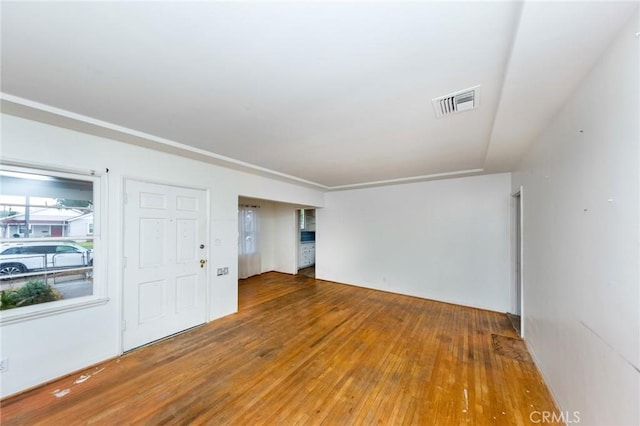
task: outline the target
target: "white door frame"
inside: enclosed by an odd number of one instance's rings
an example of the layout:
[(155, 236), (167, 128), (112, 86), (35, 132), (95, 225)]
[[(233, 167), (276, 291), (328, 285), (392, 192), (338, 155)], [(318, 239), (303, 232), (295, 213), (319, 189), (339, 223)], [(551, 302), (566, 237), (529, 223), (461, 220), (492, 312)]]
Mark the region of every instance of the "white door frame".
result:
[(297, 274), (300, 269), (299, 265), (300, 259), (299, 260), (300, 255), (301, 241), (301, 232), (300, 223), (301, 219), (302, 209), (299, 208), (295, 210), (296, 228), (295, 236), (296, 240), (295, 247), (295, 270)]
[[(124, 354), (124, 317), (125, 313), (124, 309), (125, 285), (124, 257), (125, 249), (125, 211), (126, 203), (124, 202), (126, 191), (126, 181), (132, 181), (160, 185), (165, 185), (189, 189), (204, 191), (206, 203), (205, 210), (206, 217), (205, 234), (205, 242), (206, 246), (205, 255), (208, 260), (207, 263), (211, 268), (214, 263), (211, 255), (212, 251), (210, 242), (211, 228), (211, 198), (210, 189), (206, 187), (191, 186), (169, 181), (159, 180), (152, 180), (136, 176), (125, 175), (121, 177), (119, 201), (120, 199), (120, 222), (118, 233), (120, 237), (119, 254), (117, 257), (117, 265), (120, 271), (120, 280), (117, 312), (119, 336), (118, 341), (118, 355)], [(212, 272), (206, 274), (205, 289), (205, 323), (210, 322), (210, 302), (211, 292), (210, 288), (212, 277)]]
[(512, 220), (511, 233), (511, 263), (512, 277), (510, 289), (511, 308), (514, 313), (519, 313), (520, 317), (520, 337), (524, 337), (525, 332), (524, 327), (525, 320), (524, 303), (524, 247), (523, 240), (524, 232), (523, 228), (524, 222), (524, 214), (523, 209), (524, 203), (523, 192), (523, 188), (521, 185), (518, 190), (511, 194), (511, 201), (512, 211), (511, 216)]

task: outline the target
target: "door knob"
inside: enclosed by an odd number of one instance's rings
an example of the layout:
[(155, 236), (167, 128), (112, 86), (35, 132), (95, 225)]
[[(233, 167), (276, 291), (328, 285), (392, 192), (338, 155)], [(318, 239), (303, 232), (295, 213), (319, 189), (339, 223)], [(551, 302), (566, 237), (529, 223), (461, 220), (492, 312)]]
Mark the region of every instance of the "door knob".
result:
[(204, 264), (205, 265), (207, 261), (204, 259), (200, 259), (200, 264), (201, 268), (204, 268)]

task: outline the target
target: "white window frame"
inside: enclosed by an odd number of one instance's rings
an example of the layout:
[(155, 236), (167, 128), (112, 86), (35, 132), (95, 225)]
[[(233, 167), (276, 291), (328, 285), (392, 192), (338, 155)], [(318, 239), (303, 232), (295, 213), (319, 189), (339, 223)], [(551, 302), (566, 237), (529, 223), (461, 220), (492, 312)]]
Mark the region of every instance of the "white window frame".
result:
[[(90, 171), (85, 172), (51, 168), (4, 164), (0, 164), (0, 170), (21, 173), (33, 174), (78, 180), (89, 181), (93, 183), (94, 227), (94, 232), (91, 238), (94, 242), (93, 251), (94, 264), (93, 269), (93, 295), (49, 302), (0, 311), (0, 326), (6, 325), (93, 307), (105, 304), (109, 301), (107, 293), (107, 272), (108, 268), (107, 251), (107, 237), (108, 177), (107, 173), (101, 174)], [(80, 239), (82, 238), (56, 237), (37, 238), (36, 241), (56, 240), (54, 241)], [(24, 238), (19, 241), (27, 241), (35, 239)], [(0, 238), (1, 242), (14, 241)]]

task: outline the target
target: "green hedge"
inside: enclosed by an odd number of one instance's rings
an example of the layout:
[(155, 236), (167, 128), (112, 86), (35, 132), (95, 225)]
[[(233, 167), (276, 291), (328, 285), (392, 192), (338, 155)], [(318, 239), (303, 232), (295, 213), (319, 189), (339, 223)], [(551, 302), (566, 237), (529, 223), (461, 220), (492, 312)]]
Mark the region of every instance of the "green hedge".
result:
[(0, 292), (0, 310), (5, 310), (19, 307), (49, 302), (62, 299), (62, 295), (55, 288), (41, 280), (32, 280), (18, 289), (14, 289), (4, 290)]

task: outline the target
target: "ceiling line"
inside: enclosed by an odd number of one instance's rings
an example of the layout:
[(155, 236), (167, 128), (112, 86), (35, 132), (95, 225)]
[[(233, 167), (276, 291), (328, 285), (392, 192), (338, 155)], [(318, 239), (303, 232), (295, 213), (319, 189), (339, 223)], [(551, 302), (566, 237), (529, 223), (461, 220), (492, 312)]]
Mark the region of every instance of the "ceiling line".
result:
[(368, 182), (364, 183), (351, 184), (328, 187), (329, 191), (355, 189), (367, 187), (381, 186), (404, 183), (411, 183), (421, 181), (432, 180), (440, 178), (463, 176), (476, 173), (481, 173), (485, 170), (481, 168), (475, 168), (477, 169), (472, 169), (449, 172), (438, 173), (425, 175), (416, 176), (392, 179)]
[[(328, 190), (328, 186), (315, 182), (310, 181), (294, 176), (221, 155), (208, 151), (190, 146), (177, 142), (107, 122), (37, 102), (0, 92), (0, 100), (17, 104), (29, 108), (45, 112), (79, 122), (87, 124), (96, 128), (102, 128), (122, 134), (139, 138), (164, 146), (222, 162), (227, 163), (233, 166), (249, 169), (286, 179)], [(162, 151), (158, 146), (156, 149)], [(94, 136), (102, 137), (99, 134)]]
[[(97, 119), (12, 95), (0, 91), (0, 101), (2, 101), (2, 112), (6, 113), (7, 102), (24, 107), (31, 111), (36, 110), (50, 114), (55, 117), (62, 117), (78, 123), (89, 125), (93, 130), (105, 129), (118, 134), (148, 141), (155, 144), (149, 148), (163, 152), (162, 148), (170, 148), (178, 153), (196, 155), (187, 158), (218, 161), (224, 165), (251, 171), (264, 173), (271, 176), (308, 185), (324, 191), (336, 191), (423, 181), (481, 173), (485, 170), (480, 168), (407, 177), (335, 186), (328, 186), (242, 161), (190, 146), (164, 138), (159, 137)], [(109, 138), (96, 132), (84, 132), (98, 137)], [(145, 146), (126, 140), (118, 141), (139, 146)], [(22, 114), (13, 114), (23, 118), (30, 119)], [(76, 131), (83, 131), (75, 129), (70, 129)]]
[(487, 160), (494, 135), (496, 123), (496, 119), (499, 113), (503, 98), (505, 86), (505, 82), (509, 74), (516, 44), (520, 35), (520, 28), (523, 18), (525, 6), (530, 0), (523, 0), (521, 4), (519, 5), (518, 16), (514, 23), (512, 37), (510, 41), (509, 52), (505, 59), (504, 65), (502, 68), (502, 74), (500, 79), (501, 83), (498, 92), (498, 97), (495, 109), (493, 111), (489, 136), (487, 140), (485, 151), (483, 164), (487, 167)]

